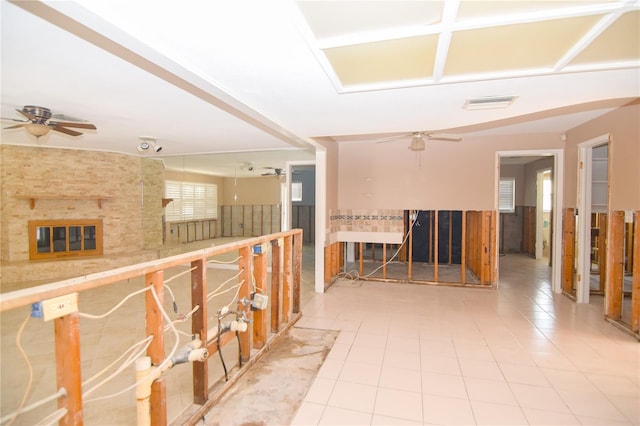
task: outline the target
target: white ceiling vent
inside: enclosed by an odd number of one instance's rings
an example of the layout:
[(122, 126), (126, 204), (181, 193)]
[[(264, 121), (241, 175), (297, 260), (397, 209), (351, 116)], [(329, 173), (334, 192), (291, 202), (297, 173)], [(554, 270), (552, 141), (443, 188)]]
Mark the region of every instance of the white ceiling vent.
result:
[(483, 97), (479, 98), (467, 99), (462, 109), (472, 110), (489, 109), (501, 108), (505, 108), (511, 105), (515, 100), (518, 96), (494, 96), (492, 97)]

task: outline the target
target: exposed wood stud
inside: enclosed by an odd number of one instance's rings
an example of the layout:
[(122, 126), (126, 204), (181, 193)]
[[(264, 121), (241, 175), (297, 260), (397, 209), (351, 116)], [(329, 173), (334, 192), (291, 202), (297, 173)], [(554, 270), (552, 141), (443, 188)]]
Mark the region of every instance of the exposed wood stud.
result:
[(79, 315), (78, 312), (54, 319), (55, 348), (57, 389), (63, 388), (67, 390), (67, 395), (58, 399), (58, 407), (67, 409), (67, 413), (59, 422), (60, 425), (83, 425), (83, 419), (81, 377), (80, 339), (79, 324)]
[(438, 263), (439, 245), (438, 247), (439, 239), (439, 233), (438, 214), (437, 210), (432, 213), (433, 215), (433, 258), (434, 281), (438, 283)]
[[(196, 268), (191, 271), (191, 293), (192, 309), (198, 306), (198, 310), (195, 311), (192, 316), (192, 334), (197, 335), (204, 341), (206, 341), (207, 329), (207, 309), (206, 296), (207, 292), (206, 277), (206, 264), (204, 259), (191, 261), (191, 268)], [(208, 382), (208, 362), (192, 362), (193, 391), (193, 399), (195, 404), (203, 404), (208, 398), (208, 391), (209, 387)]]
[(462, 212), (461, 236), (461, 283), (464, 284), (466, 283), (466, 219), (467, 215), (466, 212)]
[(411, 216), (418, 213), (412, 209), (409, 213), (409, 230), (407, 254), (408, 260), (407, 273), (409, 282), (412, 279), (412, 275), (413, 243), (413, 227), (415, 220)]
[[(146, 318), (146, 336), (153, 335), (153, 339), (147, 350), (147, 354), (151, 359), (152, 365), (157, 366), (165, 359), (164, 344), (164, 319), (160, 310), (151, 291), (145, 292)], [(151, 420), (152, 424), (167, 425), (166, 402), (166, 388), (164, 379), (159, 379), (152, 382), (150, 402), (151, 406)], [(164, 301), (164, 271), (161, 270), (145, 274), (145, 287), (152, 286), (161, 305)]]
[(622, 315), (623, 280), (624, 268), (624, 211), (615, 211), (610, 213), (608, 218), (607, 249), (606, 253), (607, 257), (607, 271), (605, 287), (605, 316), (614, 320), (620, 320)]
[(386, 279), (387, 277), (387, 244), (385, 243), (383, 243), (383, 253), (382, 257), (383, 267), (383, 278)]
[[(253, 272), (255, 283), (256, 292), (265, 295), (268, 289), (267, 280), (267, 265), (268, 255), (267, 250), (261, 250), (259, 254), (254, 254), (253, 263), (254, 270)], [(263, 310), (255, 310), (253, 313), (253, 347), (260, 349), (266, 344), (267, 338), (267, 312)], [(277, 256), (279, 253), (272, 253), (272, 256)]]
[(363, 270), (364, 244), (365, 243), (361, 242), (359, 244), (359, 276), (363, 277)]
[(448, 239), (448, 264), (451, 265), (452, 263), (452, 253), (453, 231), (453, 211), (449, 211), (448, 220), (448, 232), (449, 230)]
[(282, 302), (282, 320), (285, 324), (289, 322), (291, 310), (291, 297), (293, 265), (293, 251), (294, 243), (292, 235), (284, 238), (284, 248), (283, 271)]
[(302, 261), (302, 233), (293, 234), (293, 248), (292, 252), (293, 258), (293, 277), (292, 300), (292, 313), (296, 314), (300, 313), (300, 301), (301, 283)]
[(572, 294), (574, 285), (574, 274), (575, 252), (575, 208), (564, 208), (562, 246), (563, 254), (562, 271), (561, 275), (562, 289), (564, 293)]
[[(237, 297), (238, 301), (237, 311), (245, 313), (247, 318), (252, 319), (252, 313), (249, 307), (240, 302), (243, 299), (248, 299), (250, 296), (250, 287), (252, 280), (251, 260), (252, 252), (252, 247), (246, 246), (239, 249), (239, 255), (238, 266), (240, 274), (238, 278), (240, 286)], [(241, 358), (243, 362), (247, 362), (250, 358), (252, 339), (252, 333), (248, 332), (244, 332), (239, 334), (241, 347)]]

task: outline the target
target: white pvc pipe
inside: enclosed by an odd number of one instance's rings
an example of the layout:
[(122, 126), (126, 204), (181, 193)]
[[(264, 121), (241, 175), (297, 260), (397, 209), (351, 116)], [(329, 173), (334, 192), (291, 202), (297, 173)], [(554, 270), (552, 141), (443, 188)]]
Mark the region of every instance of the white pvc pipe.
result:
[(142, 357), (136, 360), (136, 383), (138, 383), (136, 388), (137, 408), (137, 426), (151, 426), (150, 405), (151, 385), (152, 381), (150, 380), (151, 366), (151, 357)]

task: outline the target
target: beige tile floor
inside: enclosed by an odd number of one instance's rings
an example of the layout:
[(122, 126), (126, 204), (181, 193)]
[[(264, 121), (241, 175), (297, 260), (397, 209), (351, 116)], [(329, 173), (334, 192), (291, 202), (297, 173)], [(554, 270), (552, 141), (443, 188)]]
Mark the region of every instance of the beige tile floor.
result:
[(304, 315), (297, 327), (342, 330), (292, 422), (296, 425), (402, 425), (406, 424), (475, 425), (640, 425), (640, 343), (603, 320), (602, 298), (592, 298), (590, 305), (579, 305), (564, 296), (553, 294), (550, 289), (550, 268), (543, 263), (518, 254), (500, 257), (500, 290), (440, 287), (422, 285), (337, 281), (324, 295), (312, 295), (303, 306)]

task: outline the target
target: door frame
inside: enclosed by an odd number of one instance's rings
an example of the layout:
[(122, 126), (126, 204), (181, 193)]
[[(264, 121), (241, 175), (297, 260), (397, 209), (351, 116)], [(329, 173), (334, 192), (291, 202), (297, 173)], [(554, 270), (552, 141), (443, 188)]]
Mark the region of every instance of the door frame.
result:
[[(520, 150), (496, 151), (495, 181), (494, 192), (495, 196), (494, 203), (494, 210), (499, 213), (499, 192), (500, 170), (500, 158), (505, 157), (538, 156), (552, 156), (554, 159), (552, 187), (553, 194), (552, 207), (553, 214), (552, 221), (553, 236), (551, 244), (552, 256), (552, 263), (551, 286), (553, 292), (558, 294), (562, 292), (561, 280), (562, 262), (562, 211), (564, 206), (563, 201), (564, 175), (564, 149), (545, 149), (543, 150)], [(496, 267), (497, 285), (499, 288), (499, 257), (496, 253)], [(498, 228), (496, 234), (495, 247), (499, 247), (498, 237), (500, 233), (499, 224), (498, 220), (496, 226)]]
[[(577, 303), (589, 303), (590, 293), (591, 244), (591, 227), (592, 177), (592, 158), (593, 148), (606, 144), (610, 144), (610, 134), (604, 134), (581, 143), (577, 144), (578, 152), (578, 168), (577, 199), (578, 219), (577, 242), (578, 251), (577, 260), (577, 270), (576, 299)], [(607, 206), (609, 203), (609, 191), (607, 194)], [(607, 173), (609, 173), (609, 165), (607, 165)]]

